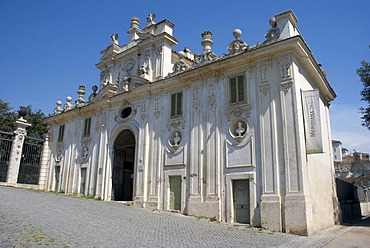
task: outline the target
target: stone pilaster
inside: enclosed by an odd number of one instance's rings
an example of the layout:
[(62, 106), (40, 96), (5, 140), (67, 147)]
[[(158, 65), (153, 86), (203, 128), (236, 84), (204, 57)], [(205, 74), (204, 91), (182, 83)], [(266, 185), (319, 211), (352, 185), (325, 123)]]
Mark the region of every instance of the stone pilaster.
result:
[(283, 140), (285, 181), (284, 212), (284, 228), (285, 232), (303, 235), (311, 235), (312, 211), (312, 204), (310, 196), (307, 194), (308, 182), (304, 175), (305, 151), (302, 147), (302, 136), (303, 130), (300, 130), (299, 120), (303, 115), (298, 111), (299, 105), (295, 86), (292, 57), (289, 55), (282, 57), (279, 63), (281, 78), (280, 94), (283, 131)]
[(278, 145), (277, 135), (276, 110), (274, 99), (275, 96), (274, 87), (270, 85), (269, 62), (259, 64), (258, 68), (259, 90), (259, 110), (260, 114), (259, 118), (261, 129), (260, 127), (261, 162), (262, 184), (261, 209), (261, 226), (270, 230), (278, 231), (282, 231), (281, 204), (281, 200), (279, 190), (279, 168), (278, 153), (277, 149)]

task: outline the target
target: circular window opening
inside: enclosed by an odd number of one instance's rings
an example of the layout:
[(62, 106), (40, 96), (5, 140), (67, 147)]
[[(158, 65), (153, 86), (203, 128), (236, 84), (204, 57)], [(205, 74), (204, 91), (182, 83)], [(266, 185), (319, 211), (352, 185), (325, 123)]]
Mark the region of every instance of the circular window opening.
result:
[(131, 115), (132, 111), (132, 107), (127, 107), (121, 111), (121, 118), (124, 118), (122, 119), (129, 117)]

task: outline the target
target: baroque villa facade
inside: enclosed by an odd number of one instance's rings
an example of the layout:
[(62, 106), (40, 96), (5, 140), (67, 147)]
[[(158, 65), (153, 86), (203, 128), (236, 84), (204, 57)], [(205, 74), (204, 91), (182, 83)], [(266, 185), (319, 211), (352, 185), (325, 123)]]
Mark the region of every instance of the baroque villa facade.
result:
[(46, 190), (93, 196), (102, 200), (133, 201), (138, 205), (161, 210), (172, 210), (189, 215), (215, 217), (221, 221), (236, 223), (247, 223), (277, 231), (309, 235), (320, 229), (333, 225), (335, 221), (336, 200), (328, 108), (329, 104), (336, 96), (296, 26), (297, 19), (291, 10), (276, 15), (271, 19), (265, 42), (250, 46), (241, 39), (241, 31), (236, 29), (224, 55), (218, 57), (212, 51), (212, 33), (208, 31), (202, 32), (203, 53), (193, 53), (188, 49), (178, 52), (171, 48), (179, 43), (173, 35), (174, 24), (166, 20), (155, 23), (155, 14), (148, 16), (145, 28), (140, 29), (139, 18), (132, 17), (128, 42), (121, 46), (117, 34), (111, 36), (111, 44), (101, 52), (101, 61), (96, 65), (100, 72), (100, 85), (84, 100), (85, 86), (79, 86), (78, 97), (74, 102), (68, 96), (65, 105), (59, 100), (52, 116), (48, 117), (50, 157), (46, 179), (42, 181)]

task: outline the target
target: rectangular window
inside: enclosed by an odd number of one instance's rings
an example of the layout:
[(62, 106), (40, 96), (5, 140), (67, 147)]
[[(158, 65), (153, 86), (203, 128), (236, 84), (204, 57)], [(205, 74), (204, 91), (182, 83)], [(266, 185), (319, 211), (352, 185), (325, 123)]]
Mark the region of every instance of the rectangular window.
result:
[(229, 79), (229, 103), (232, 104), (241, 103), (245, 101), (245, 78), (242, 74), (241, 76), (233, 77)]
[(88, 119), (85, 119), (84, 125), (84, 129), (83, 136), (90, 136), (91, 126), (91, 118), (86, 118)]
[(64, 133), (65, 125), (61, 125), (59, 128), (58, 141), (59, 142), (63, 141), (64, 135)]
[(170, 112), (171, 118), (178, 117), (182, 115), (182, 92), (178, 92), (171, 95), (171, 114)]

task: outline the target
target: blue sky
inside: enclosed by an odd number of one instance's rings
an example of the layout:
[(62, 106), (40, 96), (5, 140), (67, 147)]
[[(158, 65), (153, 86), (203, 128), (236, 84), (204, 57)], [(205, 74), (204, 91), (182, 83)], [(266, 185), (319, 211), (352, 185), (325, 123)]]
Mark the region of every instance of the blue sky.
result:
[(357, 109), (367, 103), (360, 101), (361, 82), (355, 72), (362, 60), (370, 61), (370, 33), (368, 12), (370, 8), (370, 0), (346, 1), (293, 0), (227, 1), (148, 1), (144, 1), (52, 0), (0, 0), (0, 99), (9, 103), (15, 109), (23, 105), (32, 105), (34, 109), (40, 109), (46, 114), (51, 113), (57, 100), (65, 102), (65, 98), (70, 95), (74, 99), (78, 98), (76, 92), (79, 84), (85, 84), (89, 95), (92, 84), (99, 84), (99, 72), (94, 65), (99, 62), (100, 52), (109, 45), (111, 34), (118, 32), (120, 44), (124, 44), (128, 39), (127, 33), (132, 15), (139, 17), (143, 27), (146, 23), (145, 19), (149, 13), (157, 13), (156, 22), (166, 19), (175, 24), (174, 35), (180, 42), (174, 49), (181, 50), (186, 46), (193, 52), (202, 52), (200, 33), (205, 30), (210, 30), (213, 34), (213, 50), (218, 56), (227, 52), (227, 46), (233, 38), (232, 32), (236, 27), (243, 31), (242, 39), (251, 45), (264, 40), (265, 31), (269, 28), (268, 20), (274, 15), (291, 8), (299, 19), (297, 26), (318, 61), (327, 73), (327, 77), (338, 96), (331, 104), (332, 138), (340, 140), (350, 151), (355, 150), (370, 153), (370, 131), (361, 126), (360, 115)]

